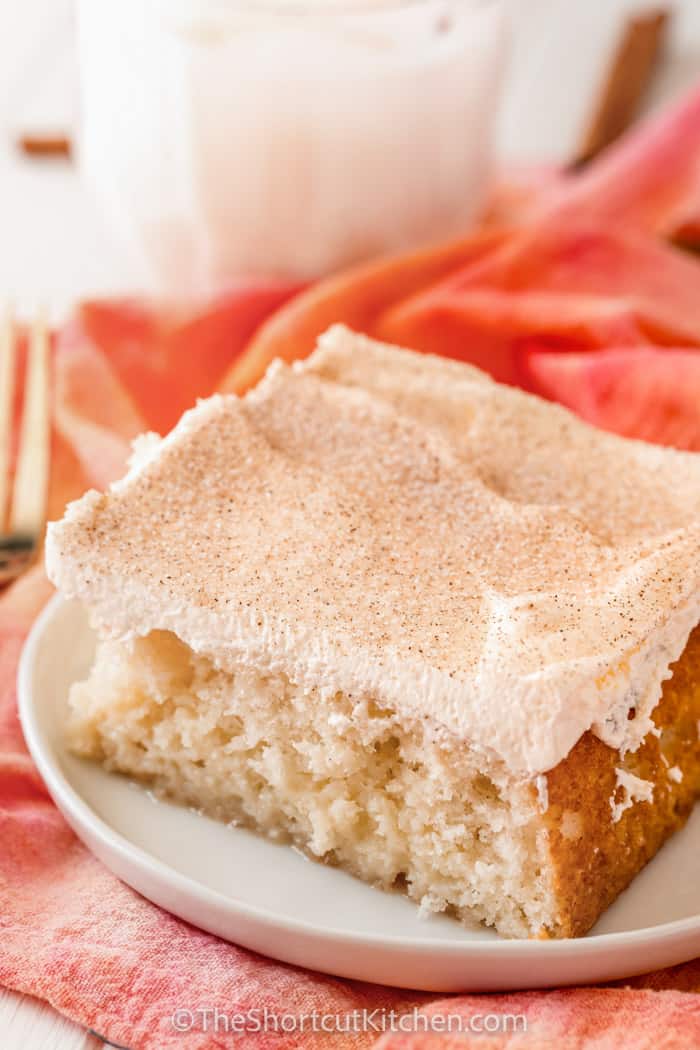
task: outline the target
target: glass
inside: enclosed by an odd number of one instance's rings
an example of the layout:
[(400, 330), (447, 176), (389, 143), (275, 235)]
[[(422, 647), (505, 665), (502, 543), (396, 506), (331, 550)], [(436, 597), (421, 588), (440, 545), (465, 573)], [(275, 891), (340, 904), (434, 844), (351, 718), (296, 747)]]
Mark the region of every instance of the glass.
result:
[(116, 230), (147, 263), (156, 290), (174, 295), (210, 294), (240, 276), (258, 274), (313, 278), (374, 255), (460, 234), (468, 225), (482, 199), (492, 159), (491, 143), (503, 64), (503, 11), (499, 0), (339, 0), (244, 0), (78, 0), (83, 119), (79, 147), (81, 168)]

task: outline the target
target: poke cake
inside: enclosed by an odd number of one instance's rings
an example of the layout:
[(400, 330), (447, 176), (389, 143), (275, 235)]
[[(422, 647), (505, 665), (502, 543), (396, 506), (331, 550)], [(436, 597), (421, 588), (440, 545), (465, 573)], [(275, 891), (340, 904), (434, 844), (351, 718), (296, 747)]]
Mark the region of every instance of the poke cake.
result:
[(582, 936), (687, 817), (700, 790), (700, 457), (618, 437), (587, 426), (566, 410), (494, 381), (474, 367), (377, 343), (335, 326), (303, 363), (274, 363), (260, 385), (243, 397), (216, 395), (187, 412), (169, 435), (139, 438), (128, 473), (104, 493), (88, 492), (48, 529), (48, 574), (63, 594), (84, 604), (100, 640), (89, 678), (71, 687), (69, 732), (72, 749), (216, 819), (245, 825), (385, 889), (404, 891), (426, 912), (446, 911), (462, 921), (481, 920), (509, 938)]

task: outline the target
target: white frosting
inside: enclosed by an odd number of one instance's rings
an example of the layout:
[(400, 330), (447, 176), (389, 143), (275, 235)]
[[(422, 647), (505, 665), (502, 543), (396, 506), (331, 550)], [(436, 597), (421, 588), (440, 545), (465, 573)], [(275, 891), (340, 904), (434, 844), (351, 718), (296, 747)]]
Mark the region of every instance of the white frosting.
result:
[(606, 435), (580, 423), (564, 410), (494, 383), (474, 368), (380, 346), (336, 328), (309, 362), (293, 369), (277, 366), (247, 399), (214, 397), (186, 414), (169, 437), (142, 450), (126, 476), (104, 496), (90, 492), (49, 529), (46, 566), (59, 588), (86, 603), (99, 630), (122, 638), (166, 628), (225, 667), (241, 659), (321, 690), (369, 694), (408, 717), (421, 717), (509, 767), (515, 776), (534, 777), (559, 763), (587, 729), (620, 751), (636, 748), (648, 731), (664, 680), (700, 617), (700, 458)]
[[(638, 802), (652, 802), (654, 787), (652, 782), (646, 781), (623, 769), (617, 768), (616, 773), (616, 791), (610, 801), (613, 823), (617, 823), (625, 811)], [(623, 793), (620, 802), (614, 799), (619, 790)]]

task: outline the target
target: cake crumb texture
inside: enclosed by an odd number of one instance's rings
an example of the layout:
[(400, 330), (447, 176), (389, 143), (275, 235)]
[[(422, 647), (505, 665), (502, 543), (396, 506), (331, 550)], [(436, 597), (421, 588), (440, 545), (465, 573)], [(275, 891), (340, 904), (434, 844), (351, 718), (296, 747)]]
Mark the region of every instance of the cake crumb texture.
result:
[[(660, 734), (650, 733), (638, 751), (624, 756), (587, 732), (567, 758), (541, 780), (518, 781), (500, 764), (485, 771), (482, 760), (458, 739), (441, 743), (424, 720), (407, 721), (370, 699), (337, 694), (330, 698), (296, 687), (284, 674), (265, 675), (248, 666), (225, 672), (195, 653), (169, 632), (157, 632), (133, 642), (103, 641), (89, 679), (72, 687), (70, 735), (72, 749), (156, 788), (157, 792), (226, 822), (240, 823), (297, 846), (316, 859), (338, 865), (377, 887), (404, 890), (426, 912), (446, 910), (466, 923), (478, 918), (508, 937), (582, 935), (687, 816), (700, 790), (700, 632), (697, 628), (665, 688), (654, 717)], [(631, 796), (614, 822), (609, 800), (619, 791), (619, 771), (653, 788), (647, 800)], [(667, 778), (668, 765), (683, 772), (679, 780)]]

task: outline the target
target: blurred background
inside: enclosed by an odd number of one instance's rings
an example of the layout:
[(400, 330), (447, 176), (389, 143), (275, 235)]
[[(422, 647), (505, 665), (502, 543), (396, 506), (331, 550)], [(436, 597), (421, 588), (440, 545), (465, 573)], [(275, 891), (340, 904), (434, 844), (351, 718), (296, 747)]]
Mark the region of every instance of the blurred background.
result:
[[(16, 146), (20, 137), (75, 136), (80, 109), (75, 38), (75, 12), (72, 0), (0, 0), (0, 229), (3, 235), (0, 256), (0, 289), (29, 307), (38, 299), (60, 312), (80, 296), (142, 289), (149, 281), (136, 256), (129, 254), (78, 177), (75, 164), (60, 158), (31, 158)], [(574, 155), (629, 12), (645, 12), (660, 5), (628, 0), (504, 0), (511, 31), (510, 51), (495, 134), (498, 162), (565, 162)], [(646, 109), (681, 93), (700, 72), (700, 3), (696, 0), (674, 0), (664, 51), (643, 105)]]

